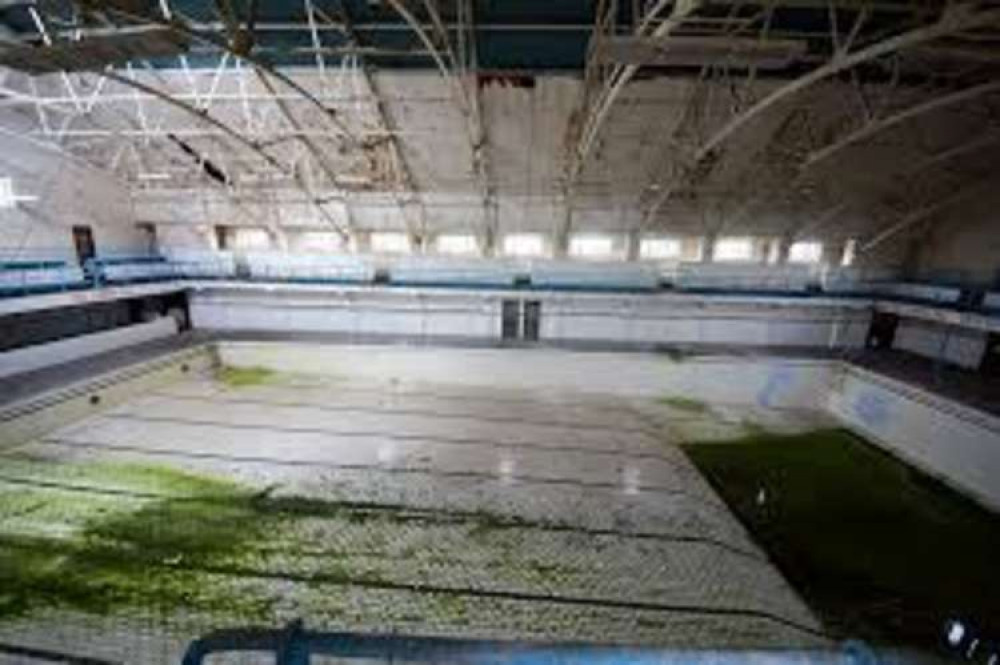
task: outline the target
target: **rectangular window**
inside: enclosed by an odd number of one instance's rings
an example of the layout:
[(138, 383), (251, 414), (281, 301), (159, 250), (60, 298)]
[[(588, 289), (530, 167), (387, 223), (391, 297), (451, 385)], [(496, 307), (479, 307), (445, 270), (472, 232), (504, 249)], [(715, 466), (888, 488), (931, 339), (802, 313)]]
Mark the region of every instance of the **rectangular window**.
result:
[(302, 232), (295, 240), (295, 245), (298, 250), (308, 252), (333, 252), (342, 251), (344, 244), (343, 237), (338, 233), (323, 231), (310, 231)]
[(793, 263), (817, 263), (821, 260), (823, 247), (822, 243), (810, 241), (811, 242), (800, 241), (792, 244), (789, 250), (788, 262)]
[(505, 235), (503, 248), (506, 255), (520, 257), (536, 257), (544, 255), (544, 240), (542, 234), (515, 234), (506, 236)]
[(606, 259), (612, 257), (614, 243), (612, 238), (606, 235), (586, 234), (574, 236), (570, 239), (569, 252), (569, 256), (585, 259)]
[(408, 253), (410, 250), (410, 241), (407, 234), (399, 232), (377, 232), (371, 234), (370, 240), (372, 252), (381, 253), (390, 253), (397, 254)]
[(680, 239), (674, 238), (652, 238), (644, 238), (640, 239), (639, 255), (641, 259), (659, 260), (664, 259), (679, 259), (682, 251), (681, 243)]
[(713, 256), (713, 261), (729, 262), (751, 261), (753, 258), (753, 243), (751, 238), (721, 238), (716, 241)]
[(271, 247), (271, 238), (269, 233), (265, 229), (245, 228), (233, 229), (232, 238), (232, 248), (238, 250), (269, 250)]
[(13, 182), (11, 178), (7, 177), (0, 178), (0, 208), (13, 208), (16, 204), (13, 188)]
[(473, 235), (468, 235), (446, 234), (437, 237), (435, 241), (435, 248), (438, 253), (442, 254), (460, 256), (469, 256), (478, 254), (478, 247), (476, 239)]

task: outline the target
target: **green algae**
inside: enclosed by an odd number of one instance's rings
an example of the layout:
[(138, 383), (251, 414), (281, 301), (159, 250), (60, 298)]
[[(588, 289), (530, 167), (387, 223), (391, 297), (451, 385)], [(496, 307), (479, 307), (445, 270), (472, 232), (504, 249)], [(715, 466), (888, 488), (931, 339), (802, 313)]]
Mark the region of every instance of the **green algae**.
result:
[[(210, 615), (236, 623), (271, 622), (281, 602), (273, 583), (292, 579), (306, 595), (326, 584), (384, 583), (383, 571), (368, 558), (393, 549), (390, 536), (402, 523), (465, 524), (467, 538), (484, 537), (496, 530), (539, 524), (482, 511), (452, 515), (400, 506), (379, 506), (295, 496), (276, 496), (272, 488), (250, 488), (227, 479), (164, 466), (89, 462), (64, 463), (40, 459), (7, 457), (0, 480), (0, 621), (32, 616), (47, 610), (71, 610), (96, 616), (154, 611), (161, 615)], [(555, 583), (573, 571), (543, 562), (511, 560), (505, 539), (497, 570), (506, 573), (521, 571), (540, 582)], [(326, 535), (364, 542), (361, 558), (339, 547), (315, 547)], [(424, 553), (410, 545), (406, 556)], [(439, 563), (451, 562), (442, 552)], [(328, 602), (339, 602), (333, 593)]]
[[(204, 612), (223, 612), (229, 616), (256, 616), (266, 603), (233, 592), (224, 577), (204, 572), (233, 558), (245, 544), (263, 535), (270, 525), (253, 511), (253, 494), (231, 482), (168, 468), (134, 465), (45, 463), (45, 474), (38, 477), (39, 487), (25, 489), (16, 500), (7, 492), (0, 494), (0, 620), (16, 618), (47, 609), (69, 609), (101, 615), (132, 609), (157, 608), (176, 610), (186, 608)], [(85, 492), (113, 479), (113, 497)], [(23, 473), (28, 465), (23, 461), (12, 464)]]
[(996, 565), (996, 553), (1000, 551), (1000, 518), (851, 433), (841, 429), (821, 429), (795, 434), (777, 434), (756, 430), (728, 442), (692, 443), (682, 448), (797, 589), (831, 627), (842, 636), (880, 642), (932, 647), (939, 642), (944, 624), (957, 613), (977, 623), (984, 634), (1000, 634), (1000, 577)]
[(217, 377), (219, 381), (232, 388), (236, 388), (256, 386), (271, 383), (275, 381), (277, 376), (275, 372), (269, 369), (261, 367), (244, 367), (222, 366), (217, 373)]

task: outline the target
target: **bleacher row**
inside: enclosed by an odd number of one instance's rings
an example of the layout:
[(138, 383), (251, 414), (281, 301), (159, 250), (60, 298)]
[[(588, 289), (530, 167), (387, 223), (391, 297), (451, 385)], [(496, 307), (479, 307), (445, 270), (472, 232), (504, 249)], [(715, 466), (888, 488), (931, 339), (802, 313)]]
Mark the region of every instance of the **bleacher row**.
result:
[(640, 263), (586, 263), (566, 261), (477, 261), (408, 256), (387, 261), (375, 257), (267, 252), (175, 251), (165, 255), (99, 257), (80, 267), (67, 259), (0, 260), (0, 297), (176, 279), (223, 280), (328, 284), (374, 284), (421, 287), (553, 289), (557, 290), (646, 292), (671, 289), (684, 292), (777, 295), (875, 296), (895, 300), (1000, 312), (1000, 292), (973, 292), (959, 287), (893, 281), (888, 273), (861, 272), (855, 269), (804, 265), (776, 266), (749, 264), (695, 263), (652, 264)]

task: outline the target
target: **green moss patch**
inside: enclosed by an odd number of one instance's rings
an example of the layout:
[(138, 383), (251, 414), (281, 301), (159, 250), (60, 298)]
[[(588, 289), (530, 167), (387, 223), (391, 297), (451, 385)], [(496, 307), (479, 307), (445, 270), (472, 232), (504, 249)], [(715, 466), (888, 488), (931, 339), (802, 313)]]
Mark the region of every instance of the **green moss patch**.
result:
[[(169, 467), (103, 463), (68, 463), (7, 456), (0, 474), (0, 621), (36, 615), (47, 610), (68, 610), (94, 615), (153, 613), (180, 621), (207, 615), (236, 624), (272, 622), (290, 580), (298, 593), (324, 588), (332, 608), (343, 600), (323, 585), (380, 582), (393, 577), (394, 535), (403, 524), (465, 525), (468, 539), (485, 538), (494, 531), (529, 523), (487, 512), (445, 513), (399, 506), (358, 504), (295, 496), (279, 496), (270, 491), (253, 489), (226, 479)], [(574, 573), (572, 569), (543, 561), (512, 559), (505, 543), (486, 565), (507, 576), (523, 570), (541, 583), (555, 584)], [(414, 545), (404, 558), (422, 560), (434, 571), (453, 560), (452, 552)]]
[(260, 367), (240, 367), (224, 366), (217, 371), (217, 379), (226, 385), (235, 388), (254, 386), (270, 383), (275, 380), (276, 373), (266, 368)]
[[(93, 614), (105, 614), (128, 608), (190, 609), (203, 612), (225, 612), (228, 616), (255, 617), (267, 602), (244, 597), (222, 578), (203, 573), (237, 555), (246, 543), (263, 536), (274, 524), (261, 519), (253, 507), (254, 495), (229, 481), (200, 476), (173, 469), (131, 465), (47, 464), (39, 485), (0, 495), (0, 619), (16, 618), (47, 608), (73, 609)], [(24, 472), (30, 463), (14, 461), (4, 469), (8, 478), (12, 466)], [(110, 492), (87, 493), (80, 490), (100, 487)], [(113, 487), (100, 485), (113, 480)]]
[(831, 429), (792, 435), (756, 433), (742, 439), (709, 445), (687, 444), (685, 451), (809, 603), (842, 635), (879, 642), (928, 646), (939, 645), (945, 621), (960, 617), (979, 625), (984, 635), (1000, 635), (1000, 518), (844, 430)]

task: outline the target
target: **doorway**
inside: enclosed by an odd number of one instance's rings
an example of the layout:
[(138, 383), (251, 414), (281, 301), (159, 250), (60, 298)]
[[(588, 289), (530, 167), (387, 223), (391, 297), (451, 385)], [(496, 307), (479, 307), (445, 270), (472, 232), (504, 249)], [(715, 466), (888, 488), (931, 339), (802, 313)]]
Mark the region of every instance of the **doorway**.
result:
[(72, 226), (72, 232), (74, 245), (78, 261), (82, 268), (87, 262), (95, 257), (96, 253), (96, 249), (92, 230), (90, 226), (81, 226)]

